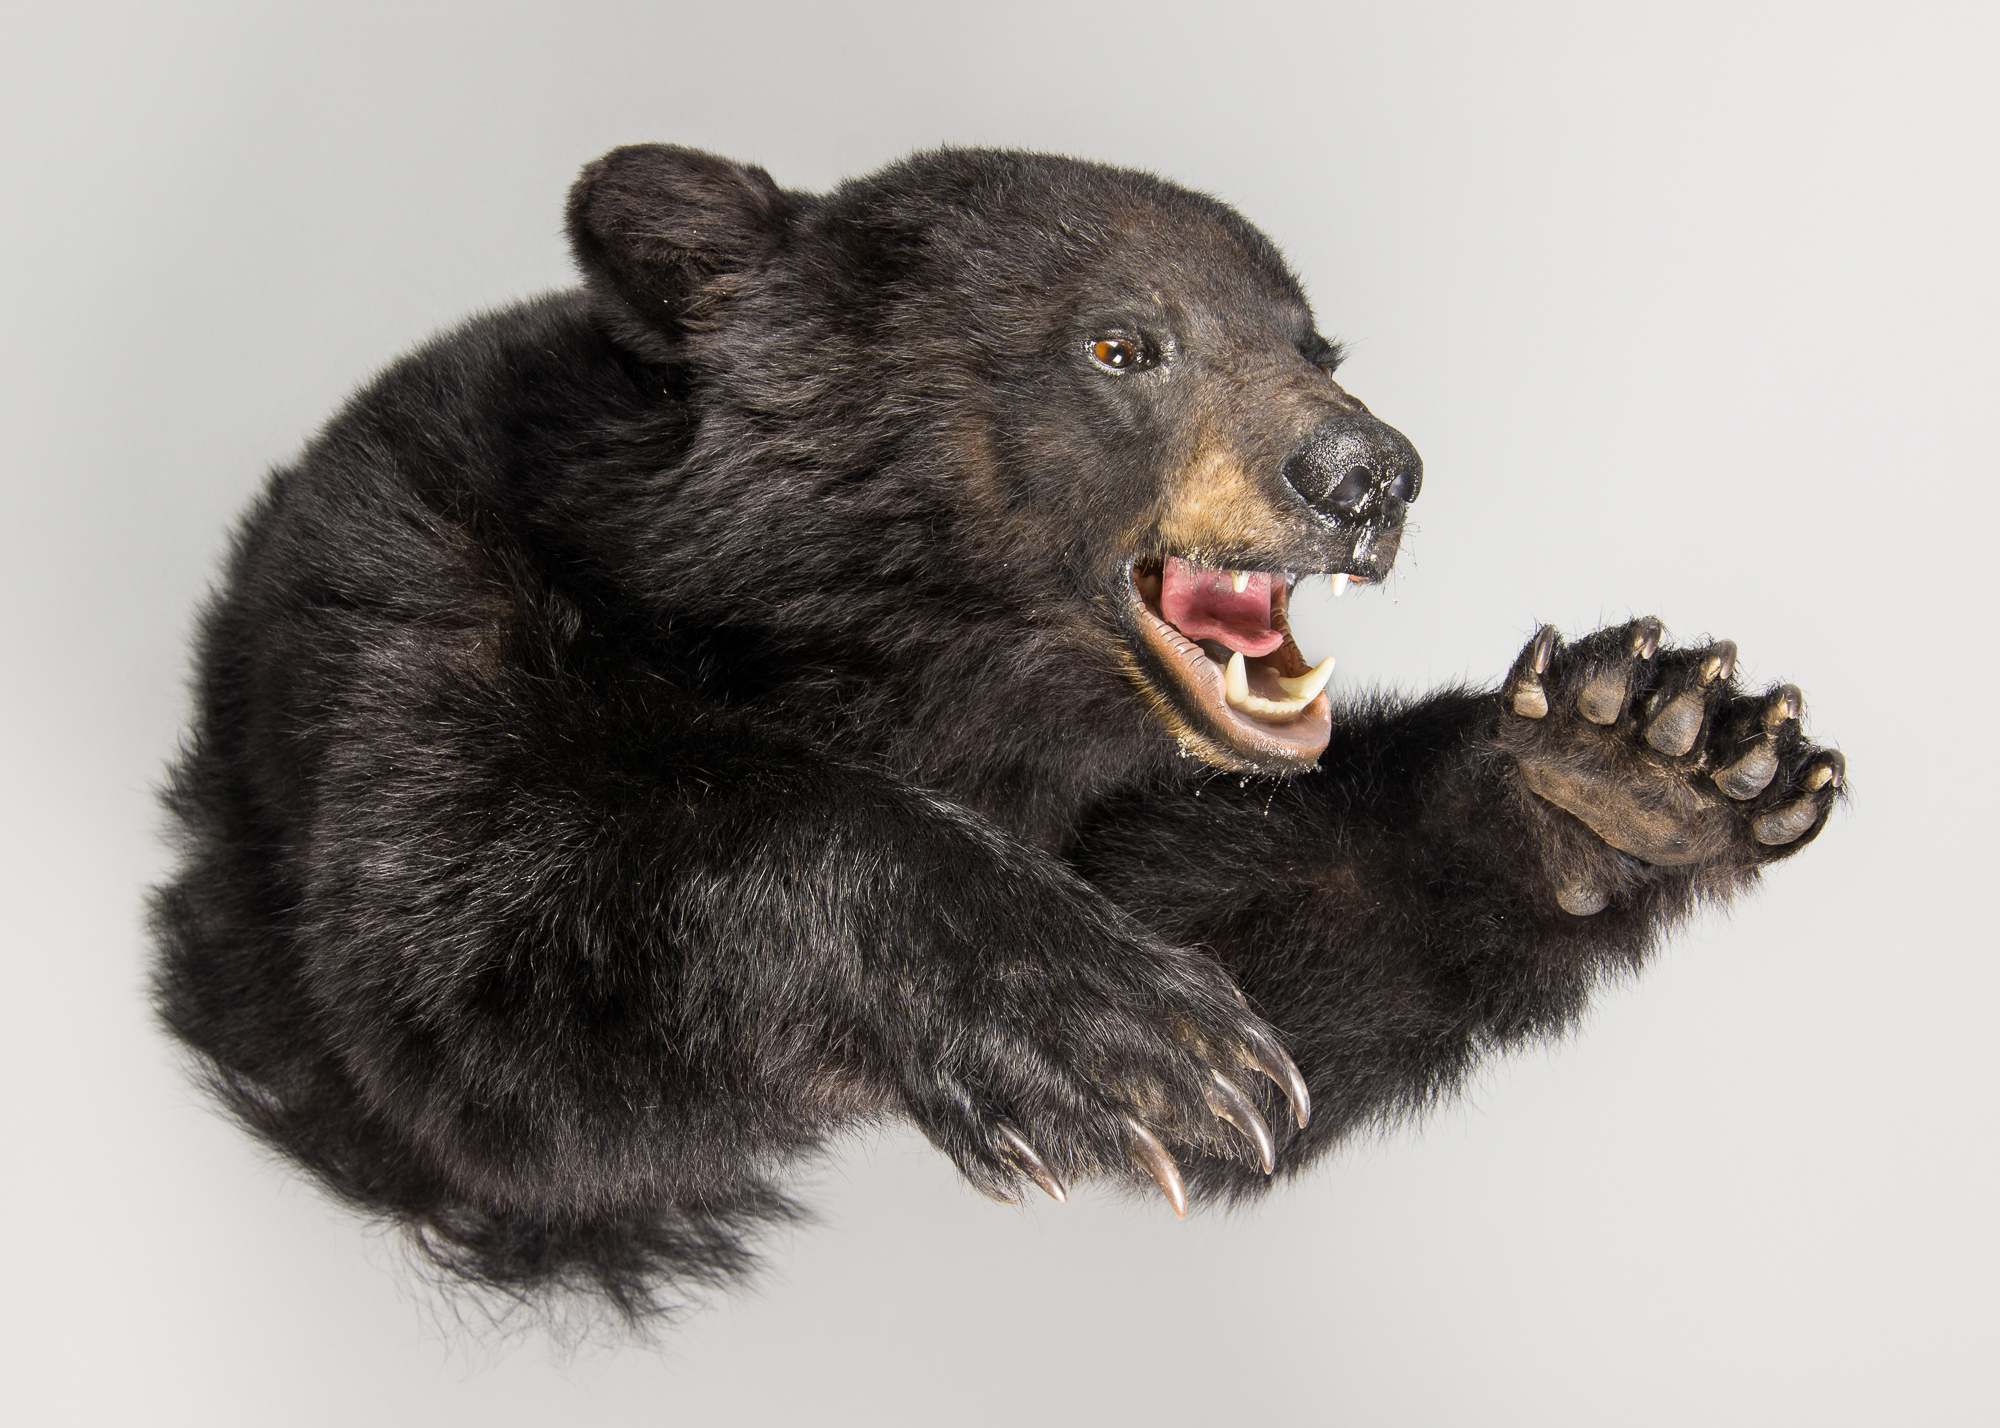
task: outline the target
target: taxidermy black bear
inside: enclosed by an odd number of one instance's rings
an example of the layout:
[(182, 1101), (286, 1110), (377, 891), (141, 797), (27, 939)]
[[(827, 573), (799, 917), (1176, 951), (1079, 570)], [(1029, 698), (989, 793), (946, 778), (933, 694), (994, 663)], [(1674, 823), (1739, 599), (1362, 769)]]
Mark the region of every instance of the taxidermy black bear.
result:
[(1568, 643), (1542, 628), (1498, 688), (1335, 706), (1285, 616), (1299, 579), (1381, 580), (1422, 480), (1417, 452), (1334, 381), (1338, 358), (1273, 244), (1224, 205), (1143, 174), (1036, 154), (940, 150), (815, 197), (707, 153), (650, 144), (616, 150), (583, 171), (567, 210), (584, 286), (472, 321), (391, 367), (340, 412), (251, 510), (201, 635), (195, 723), (170, 789), (185, 861), (157, 899), (160, 1007), (237, 1116), (348, 1202), (402, 1222), (451, 1270), (508, 1291), (592, 1290), (634, 1316), (745, 1269), (755, 1226), (791, 1213), (782, 1177), (845, 1126), (906, 1116), (993, 1197), (1095, 1177), (1158, 1185), (1173, 1205), (1258, 1191), (1365, 1124), (1448, 1092), (1478, 1055), (1564, 1028), (1605, 973), (1629, 968), (1696, 902), (1729, 898), (1817, 834), (1844, 785), (1841, 755), (1805, 742), (1797, 689), (1740, 690), (1727, 641), (1676, 649), (1645, 619)]

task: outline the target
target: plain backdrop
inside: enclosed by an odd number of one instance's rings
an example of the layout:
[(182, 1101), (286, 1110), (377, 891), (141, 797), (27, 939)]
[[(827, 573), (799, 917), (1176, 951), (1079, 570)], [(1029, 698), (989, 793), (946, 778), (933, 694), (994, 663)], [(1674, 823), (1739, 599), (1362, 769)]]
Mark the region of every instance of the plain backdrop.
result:
[[(13, 1424), (1482, 1424), (1991, 1424), (1996, 1418), (1996, 1127), (1993, 677), (1996, 360), (1995, 10), (1990, 5), (890, 4), (71, 4), (12, 8), (0, 68), (4, 451), (0, 1053), (5, 1069), (0, 1407)], [(1801, 682), (1815, 734), (1847, 751), (1854, 797), (1817, 844), (1732, 913), (1696, 924), (1562, 1043), (1491, 1066), (1466, 1100), (1328, 1161), (1254, 1211), (1176, 1223), (1161, 1204), (1084, 1189), (1068, 1205), (990, 1206), (909, 1133), (857, 1137), (800, 1179), (821, 1223), (775, 1241), (762, 1279), (652, 1346), (566, 1348), (538, 1330), (484, 1328), (426, 1292), (397, 1247), (259, 1155), (193, 1093), (146, 1010), (142, 890), (167, 866), (153, 792), (185, 716), (185, 640), (236, 511), (361, 378), (443, 323), (571, 280), (558, 215), (575, 169), (611, 145), (651, 138), (711, 147), (813, 189), (938, 142), (1037, 147), (1152, 169), (1229, 200), (1278, 239), (1352, 358), (1341, 379), (1424, 452), (1428, 478), (1396, 579), (1305, 615), (1308, 648), (1339, 653), (1338, 690), (1494, 679), (1540, 619), (1574, 630), (1654, 611), (1680, 636), (1734, 636), (1750, 679)]]

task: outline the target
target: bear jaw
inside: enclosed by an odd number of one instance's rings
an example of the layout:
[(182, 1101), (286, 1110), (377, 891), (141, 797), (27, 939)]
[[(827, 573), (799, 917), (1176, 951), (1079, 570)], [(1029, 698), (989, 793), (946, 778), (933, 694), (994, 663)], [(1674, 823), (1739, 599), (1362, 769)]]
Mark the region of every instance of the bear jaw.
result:
[[(1331, 736), (1331, 702), (1323, 688), (1333, 666), (1330, 658), (1310, 667), (1292, 636), (1285, 616), (1291, 581), (1284, 573), (1269, 574), (1270, 627), (1282, 638), (1275, 648), (1251, 658), (1224, 650), (1227, 659), (1214, 655), (1167, 620), (1160, 607), (1162, 561), (1133, 561), (1125, 567), (1127, 618), (1134, 634), (1127, 669), (1158, 716), (1187, 752), (1227, 771), (1282, 775), (1312, 769)], [(1266, 576), (1265, 572), (1221, 572), (1241, 594), (1247, 576)]]

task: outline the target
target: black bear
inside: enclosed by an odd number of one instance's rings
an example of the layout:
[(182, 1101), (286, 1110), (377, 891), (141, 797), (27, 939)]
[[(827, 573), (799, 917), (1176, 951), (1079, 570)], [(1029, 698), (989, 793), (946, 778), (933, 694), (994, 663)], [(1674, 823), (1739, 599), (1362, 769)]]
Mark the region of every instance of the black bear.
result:
[(590, 1290), (635, 1316), (746, 1268), (748, 1232), (790, 1212), (783, 1171), (856, 1121), (905, 1115), (991, 1196), (1097, 1176), (1158, 1184), (1172, 1203), (1245, 1194), (1305, 1165), (1357, 1126), (1448, 1092), (1477, 1055), (1565, 1027), (1605, 972), (1635, 966), (1663, 928), (1812, 840), (1844, 786), (1840, 754), (1805, 742), (1798, 690), (1740, 691), (1727, 641), (1675, 649), (1644, 619), (1569, 644), (1543, 628), (1498, 688), (1335, 706), (1285, 618), (1299, 579), (1380, 580), (1422, 481), (1414, 448), (1335, 383), (1338, 358), (1275, 247), (1227, 206), (1143, 174), (1043, 155), (946, 149), (816, 195), (780, 189), (763, 171), (676, 146), (617, 149), (583, 171), (567, 208), (583, 286), (473, 321), (389, 368), (274, 477), (247, 519), (201, 634), (194, 727), (169, 789), (185, 856), (156, 901), (161, 1012), (238, 1116), (348, 1202), (405, 1223), (446, 1267), (511, 1293)]

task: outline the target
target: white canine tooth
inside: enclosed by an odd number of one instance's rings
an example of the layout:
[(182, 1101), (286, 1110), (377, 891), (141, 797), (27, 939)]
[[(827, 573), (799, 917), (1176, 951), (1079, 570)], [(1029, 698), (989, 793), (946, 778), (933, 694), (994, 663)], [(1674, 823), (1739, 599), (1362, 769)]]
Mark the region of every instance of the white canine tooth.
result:
[(1344, 573), (1337, 573), (1332, 576), (1332, 586), (1334, 598), (1339, 598), (1345, 594), (1349, 581), (1348, 575)]
[(1312, 671), (1295, 679), (1279, 677), (1279, 683), (1292, 697), (1282, 700), (1271, 700), (1250, 692), (1247, 676), (1247, 664), (1241, 652), (1233, 652), (1225, 670), (1226, 701), (1230, 706), (1261, 720), (1274, 722), (1291, 719), (1301, 713), (1324, 688), (1332, 673), (1334, 659), (1330, 656)]
[(1299, 677), (1278, 677), (1278, 683), (1292, 699), (1309, 703), (1324, 689), (1329, 681), (1335, 665), (1335, 658), (1329, 655), (1310, 671)]
[(1234, 591), (1239, 594), (1243, 593), (1247, 588), (1250, 577), (1250, 572), (1243, 570), (1236, 570), (1231, 572)]
[(1240, 709), (1247, 709), (1251, 698), (1248, 687), (1246, 662), (1242, 652), (1233, 652), (1226, 668), (1226, 696), (1229, 704)]

